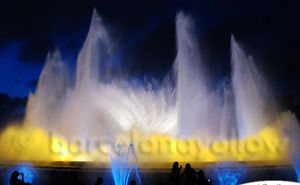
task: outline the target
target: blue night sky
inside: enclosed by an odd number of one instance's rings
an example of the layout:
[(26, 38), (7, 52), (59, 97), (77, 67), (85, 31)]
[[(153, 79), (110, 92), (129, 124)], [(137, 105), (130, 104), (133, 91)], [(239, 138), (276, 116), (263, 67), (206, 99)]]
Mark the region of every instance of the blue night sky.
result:
[(27, 96), (30, 91), (32, 92), (34, 89), (31, 84), (33, 82), (37, 79), (42, 68), (42, 65), (28, 65), (23, 63), (17, 58), (16, 54), (20, 47), (20, 43), (12, 43), (14, 44), (9, 44), (4, 48), (2, 48), (0, 55), (1, 60), (0, 77), (0, 92), (8, 94), (13, 97), (21, 96), (22, 97)]

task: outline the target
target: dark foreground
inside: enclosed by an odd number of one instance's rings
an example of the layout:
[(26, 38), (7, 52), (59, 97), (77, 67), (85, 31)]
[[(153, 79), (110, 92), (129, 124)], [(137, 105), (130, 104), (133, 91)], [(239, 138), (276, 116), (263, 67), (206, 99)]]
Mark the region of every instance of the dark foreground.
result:
[[(22, 167), (16, 167), (9, 165), (4, 165), (0, 167), (0, 183), (6, 185), (10, 184), (9, 183), (10, 174), (17, 169), (24, 173), (25, 182), (29, 182), (33, 185), (43, 184), (44, 185), (90, 185), (94, 184), (99, 176), (104, 177), (103, 185), (113, 185), (114, 183), (111, 171), (109, 168), (86, 167), (82, 166), (72, 167)], [(237, 180), (237, 183), (243, 183), (262, 180), (281, 180), (296, 181), (297, 179), (296, 174), (292, 166), (284, 165), (280, 166), (262, 166), (256, 167), (246, 166), (232, 167), (220, 166), (217, 171), (215, 166), (209, 166), (202, 168), (207, 178), (211, 179), (212, 183), (217, 185), (220, 184), (220, 178), (227, 180)], [(139, 172), (141, 179), (143, 185), (155, 185), (159, 183), (164, 185), (168, 185), (171, 177), (172, 166), (168, 169), (153, 169), (149, 168), (145, 169), (139, 169)], [(136, 180), (134, 173), (129, 180)], [(191, 167), (196, 171), (197, 171), (201, 168)]]

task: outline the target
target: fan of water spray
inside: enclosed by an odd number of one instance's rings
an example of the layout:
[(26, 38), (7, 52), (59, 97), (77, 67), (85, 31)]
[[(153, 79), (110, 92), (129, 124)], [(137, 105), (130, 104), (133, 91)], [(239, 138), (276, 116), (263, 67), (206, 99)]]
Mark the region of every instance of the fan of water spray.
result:
[(115, 78), (109, 74), (109, 62), (113, 53), (111, 41), (100, 17), (94, 11), (89, 32), (77, 59), (75, 86), (71, 86), (67, 68), (62, 61), (58, 51), (48, 56), (46, 64), (41, 74), (35, 95), (30, 95), (28, 103), (26, 118), (26, 124), (41, 127), (69, 138), (75, 136), (81, 138), (105, 136), (103, 138), (110, 136), (116, 137), (134, 127), (149, 133), (167, 134), (173, 136), (188, 138), (196, 135), (209, 140), (216, 138), (229, 139), (228, 136), (235, 138), (239, 136), (243, 138), (259, 131), (264, 127), (271, 112), (266, 107), (275, 107), (268, 101), (271, 94), (254, 64), (241, 49), (232, 37), (232, 64), (233, 70), (232, 85), (224, 87), (220, 85), (224, 92), (219, 92), (210, 88), (210, 81), (203, 61), (200, 54), (194, 24), (191, 18), (179, 11), (176, 20), (177, 54), (173, 73), (177, 82), (172, 86), (166, 79), (156, 90), (152, 90), (150, 81), (140, 85), (134, 85), (125, 79)]
[(240, 181), (241, 176), (242, 178), (243, 172), (242, 166), (233, 166), (232, 164), (228, 163), (221, 163), (216, 167), (215, 172), (216, 175), (220, 185), (237, 185)]

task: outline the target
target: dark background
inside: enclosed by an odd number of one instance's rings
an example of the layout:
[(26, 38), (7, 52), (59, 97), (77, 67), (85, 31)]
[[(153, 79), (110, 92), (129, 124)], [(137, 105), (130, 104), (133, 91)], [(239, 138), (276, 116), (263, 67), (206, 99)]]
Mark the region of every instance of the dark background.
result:
[(181, 1), (177, 0), (171, 1), (164, 0), (150, 1), (126, 0), (101, 0), (97, 1), (77, 0), (68, 1), (56, 0), (9, 0), (0, 2), (0, 123), (1, 127), (5, 125), (4, 123), (13, 119), (22, 119), (24, 112), (28, 94), (34, 92), (40, 72), (44, 64), (47, 52), (59, 48), (64, 59), (74, 68), (76, 57), (82, 45), (88, 30), (93, 9), (96, 8), (114, 41), (116, 52), (114, 56), (115, 63), (131, 77), (138, 78), (145, 76), (161, 79), (171, 67), (176, 54), (175, 31), (175, 17), (177, 12), (181, 10), (193, 17), (196, 24), (198, 38), (203, 58), (207, 63), (211, 77), (216, 83), (221, 80), (230, 76), (230, 35), (233, 34), (248, 54), (253, 56), (258, 67), (265, 75), (283, 109), (290, 109), (299, 115), (300, 93), (299, 81), (300, 77), (300, 26), (299, 22), (300, 14), (299, 0), (290, 1), (286, 0), (277, 1), (249, 0), (236, 1), (232, 0)]

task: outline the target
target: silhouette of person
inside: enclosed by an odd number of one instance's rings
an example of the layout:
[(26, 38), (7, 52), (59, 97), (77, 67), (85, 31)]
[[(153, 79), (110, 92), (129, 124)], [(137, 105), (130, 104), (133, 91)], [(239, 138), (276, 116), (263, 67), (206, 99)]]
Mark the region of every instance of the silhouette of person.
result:
[(176, 160), (173, 164), (172, 170), (171, 173), (170, 183), (171, 185), (175, 185), (179, 184), (179, 180), (180, 172), (182, 168), (182, 166), (178, 167), (179, 165), (179, 164)]
[(96, 182), (95, 185), (101, 185), (103, 182), (103, 178), (102, 177), (98, 177)]
[(211, 181), (206, 178), (204, 171), (200, 169), (198, 172), (198, 185), (211, 185)]
[[(30, 185), (30, 183), (25, 183), (24, 180), (24, 174), (22, 173), (17, 172), (19, 171), (14, 171), (11, 176), (10, 181), (10, 185)], [(18, 176), (20, 175), (22, 176), (22, 180), (18, 179)]]
[(136, 182), (133, 180), (131, 180), (130, 183), (130, 185), (136, 185)]
[(190, 163), (187, 163), (185, 167), (184, 171), (181, 176), (182, 176), (183, 184), (184, 185), (195, 185), (197, 183), (197, 179), (195, 174), (197, 174), (191, 167)]

